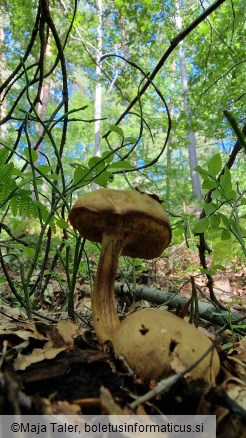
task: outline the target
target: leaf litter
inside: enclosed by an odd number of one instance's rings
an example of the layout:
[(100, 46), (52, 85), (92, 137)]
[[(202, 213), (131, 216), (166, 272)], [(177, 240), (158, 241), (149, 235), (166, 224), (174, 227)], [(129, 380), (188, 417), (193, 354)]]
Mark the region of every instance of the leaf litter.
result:
[[(5, 384), (7, 393), (11, 390), (13, 382), (17, 382), (17, 401), (21, 408), (28, 412), (74, 414), (95, 412), (100, 413), (111, 413), (118, 412), (123, 415), (132, 412), (128, 406), (143, 393), (147, 393), (158, 382), (151, 382), (149, 387), (141, 383), (121, 361), (115, 361), (110, 346), (103, 350), (97, 344), (92, 330), (79, 319), (75, 322), (68, 319), (65, 311), (56, 313), (56, 309), (62, 309), (64, 305), (59, 305), (59, 294), (56, 287), (55, 302), (53, 297), (53, 313), (61, 319), (57, 323), (43, 322), (39, 317), (30, 322), (21, 310), (7, 305), (1, 305), (0, 340), (2, 351), (0, 384)], [(226, 426), (228, 437), (235, 428), (239, 431), (244, 423), (241, 414), (246, 411), (246, 336), (236, 336), (227, 328), (225, 332), (226, 337), (217, 348), (221, 361), (221, 370), (216, 387), (208, 388), (201, 382), (190, 383), (188, 379), (180, 380), (167, 392), (156, 395), (149, 405), (141, 404), (137, 407), (136, 412), (143, 412), (147, 415), (155, 413), (174, 414), (184, 413), (193, 414), (216, 414), (217, 420), (218, 436), (222, 435)], [(215, 279), (215, 285), (222, 300), (227, 303), (236, 295), (243, 299), (237, 305), (244, 309), (245, 273), (241, 270), (228, 277)], [(169, 290), (171, 283), (177, 285), (177, 279), (173, 273), (167, 276), (165, 262), (160, 261), (160, 266), (147, 272), (150, 277), (150, 284), (162, 288), (164, 277)], [(84, 311), (85, 318), (90, 322), (89, 314), (90, 302), (90, 286), (85, 284), (78, 285), (75, 300), (80, 315)], [(212, 341), (216, 338), (209, 324), (200, 324), (200, 328)], [(183, 369), (183, 364), (177, 359), (172, 368), (177, 372)], [(226, 407), (223, 405), (219, 391), (224, 394), (223, 400), (227, 399)], [(191, 290), (188, 286), (183, 296), (190, 296)], [(206, 292), (206, 285), (201, 281), (201, 285)], [(40, 311), (45, 315), (45, 305)], [(149, 306), (146, 302), (139, 305)], [(224, 300), (225, 294), (230, 298)], [(84, 286), (85, 292), (81, 293)]]

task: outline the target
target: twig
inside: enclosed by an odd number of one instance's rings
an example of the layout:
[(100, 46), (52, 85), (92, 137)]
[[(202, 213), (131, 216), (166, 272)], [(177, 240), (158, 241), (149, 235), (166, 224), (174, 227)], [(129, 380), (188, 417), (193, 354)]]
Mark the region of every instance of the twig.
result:
[(207, 394), (206, 399), (214, 404), (214, 403), (228, 409), (229, 411), (230, 412), (234, 414), (245, 426), (246, 424), (246, 413), (245, 409), (241, 406), (234, 400), (230, 397), (226, 391), (220, 388), (214, 388), (209, 392), (211, 393)]
[[(146, 300), (151, 302), (157, 305), (166, 305), (170, 308), (177, 308), (184, 305), (187, 301), (187, 298), (179, 295), (178, 293), (165, 291), (151, 288), (145, 286), (137, 285), (135, 293), (137, 300)], [(208, 304), (202, 301), (198, 301), (198, 305), (199, 315), (202, 319), (209, 321), (214, 325), (224, 326), (228, 324), (228, 319), (224, 311), (219, 314), (220, 309), (213, 304)], [(130, 290), (132, 290), (132, 285), (123, 285), (117, 282), (115, 284), (115, 292), (120, 296), (124, 295), (131, 298)], [(242, 318), (241, 312), (233, 312), (231, 315), (233, 325), (238, 325), (238, 323), (246, 319), (245, 314)], [(245, 334), (245, 330), (243, 328), (239, 331)], [(239, 332), (238, 327), (234, 332)]]
[(1, 229), (4, 229), (12, 239), (18, 243), (22, 244), (22, 245), (27, 247), (28, 246), (30, 245), (26, 242), (22, 240), (17, 237), (14, 236), (10, 228), (5, 224), (1, 222), (0, 223), (0, 232), (1, 234)]

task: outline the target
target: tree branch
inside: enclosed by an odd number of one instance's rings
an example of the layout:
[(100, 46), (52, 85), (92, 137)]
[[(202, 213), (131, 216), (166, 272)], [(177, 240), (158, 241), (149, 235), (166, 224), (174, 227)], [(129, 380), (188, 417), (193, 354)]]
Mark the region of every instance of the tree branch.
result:
[[(148, 80), (146, 82), (139, 92), (137, 96), (133, 99), (126, 109), (121, 115), (115, 124), (118, 125), (121, 121), (129, 112), (133, 106), (137, 103), (139, 99), (145, 92), (151, 84), (157, 74), (163, 66), (165, 62), (180, 42), (186, 38), (194, 29), (222, 4), (226, 1), (224, 0), (217, 0), (198, 17), (185, 29), (178, 34), (173, 40), (171, 40), (169, 48), (167, 49), (155, 68), (149, 76)], [(102, 138), (107, 138), (111, 131), (108, 131)]]

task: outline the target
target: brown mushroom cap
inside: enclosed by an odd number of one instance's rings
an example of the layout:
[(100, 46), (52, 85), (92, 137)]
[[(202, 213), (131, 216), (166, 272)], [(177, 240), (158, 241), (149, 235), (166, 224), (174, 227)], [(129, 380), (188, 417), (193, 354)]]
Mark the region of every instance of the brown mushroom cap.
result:
[[(123, 358), (138, 377), (145, 381), (156, 380), (156, 381), (182, 371), (186, 368), (191, 365), (205, 353), (211, 345), (211, 341), (201, 332), (193, 326), (170, 312), (157, 309), (144, 309), (130, 315), (121, 323), (113, 338), (113, 344), (116, 356)], [(187, 375), (193, 379), (201, 378), (210, 383), (213, 382), (220, 369), (220, 364), (219, 357), (215, 349), (213, 350)]]
[(117, 233), (118, 232), (130, 237), (127, 244), (122, 251), (122, 255), (147, 259), (157, 258), (169, 244), (171, 240), (171, 228), (167, 217), (163, 209), (159, 203), (148, 194), (135, 191), (131, 191), (108, 189), (103, 188), (87, 193), (77, 200), (69, 214), (69, 220), (72, 226), (78, 230), (81, 236), (86, 238), (91, 241), (101, 243), (104, 231)]

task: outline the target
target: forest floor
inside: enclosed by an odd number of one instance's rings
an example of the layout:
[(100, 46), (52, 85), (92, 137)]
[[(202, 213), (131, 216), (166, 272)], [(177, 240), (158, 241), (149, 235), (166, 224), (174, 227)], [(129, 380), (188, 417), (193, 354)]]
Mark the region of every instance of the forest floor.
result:
[[(0, 335), (1, 342), (0, 407), (2, 414), (18, 413), (29, 414), (117, 414), (127, 415), (132, 413), (131, 403), (150, 390), (156, 387), (156, 381), (145, 384), (124, 367), (120, 360), (116, 360), (111, 347), (103, 348), (99, 346), (92, 328), (90, 306), (90, 285), (86, 279), (80, 278), (77, 284), (74, 303), (77, 316), (73, 322), (67, 317), (67, 297), (61, 287), (62, 280), (52, 280), (37, 310), (42, 317), (33, 314), (33, 320), (28, 320), (24, 312), (17, 307), (6, 284), (0, 284), (1, 299), (0, 312), (1, 312)], [(214, 289), (217, 300), (224, 306), (228, 315), (228, 324), (221, 328), (201, 318), (199, 324), (212, 341), (218, 332), (223, 335), (217, 347), (221, 363), (220, 373), (216, 380), (216, 385), (207, 385), (201, 380), (192, 381), (182, 376), (165, 391), (154, 396), (147, 402), (140, 403), (134, 411), (138, 414), (152, 415), (161, 414), (171, 415), (216, 414), (217, 420), (217, 436), (235, 437), (244, 436), (246, 429), (246, 347), (245, 324), (242, 331), (229, 325), (230, 314), (236, 311), (246, 318), (246, 273), (242, 263), (235, 259), (234, 264), (214, 276)], [(177, 292), (188, 300), (192, 294), (191, 274), (198, 286), (197, 298), (202, 301), (210, 300), (206, 284), (206, 276), (200, 274), (196, 256), (180, 246), (175, 253), (147, 264), (145, 269), (137, 274), (137, 283), (156, 290)], [(117, 300), (118, 310), (127, 314), (133, 307), (138, 308), (153, 306), (153, 304), (143, 300), (135, 303), (121, 296)], [(187, 307), (175, 310), (187, 319)], [(116, 279), (124, 284), (126, 280)]]

